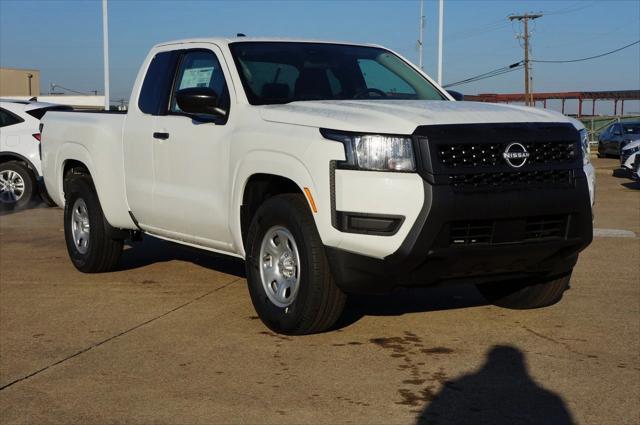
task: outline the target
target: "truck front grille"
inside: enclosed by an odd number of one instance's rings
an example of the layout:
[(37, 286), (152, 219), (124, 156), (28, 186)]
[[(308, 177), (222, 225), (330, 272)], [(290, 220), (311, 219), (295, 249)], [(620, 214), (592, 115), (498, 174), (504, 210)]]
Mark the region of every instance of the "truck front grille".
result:
[(482, 190), (487, 189), (525, 187), (536, 187), (552, 185), (571, 187), (574, 182), (572, 170), (539, 170), (537, 171), (492, 172), (471, 173), (461, 174), (453, 174), (449, 176), (450, 184), (457, 189), (475, 189)]
[[(577, 171), (582, 168), (582, 158), (579, 133), (571, 123), (485, 123), (483, 124), (456, 124), (420, 126), (413, 132), (415, 148), (418, 153), (418, 170), (427, 181), (433, 184), (450, 184), (458, 191), (484, 191), (513, 190), (530, 187), (573, 187), (578, 176)], [(524, 160), (507, 160), (504, 155), (520, 153), (525, 154), (524, 149), (527, 155)]]
[[(459, 144), (439, 144), (437, 148), (439, 161), (448, 169), (479, 167), (493, 167), (506, 164), (503, 154), (509, 143), (489, 143)], [(539, 142), (537, 143), (522, 143), (529, 154), (527, 161), (528, 165), (551, 164), (560, 164), (574, 162), (576, 153), (576, 142)]]
[(566, 239), (568, 220), (568, 215), (555, 215), (553, 216), (541, 216), (510, 219), (456, 221), (449, 224), (449, 242), (450, 246), (467, 245), (491, 245), (505, 243), (537, 242), (551, 240)]

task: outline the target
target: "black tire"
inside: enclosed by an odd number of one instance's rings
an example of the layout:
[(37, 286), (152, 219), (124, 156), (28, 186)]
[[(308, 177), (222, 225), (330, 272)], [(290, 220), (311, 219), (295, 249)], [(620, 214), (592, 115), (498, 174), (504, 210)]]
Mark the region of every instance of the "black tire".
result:
[[(341, 316), (347, 296), (336, 286), (331, 273), (322, 242), (318, 233), (306, 199), (300, 194), (282, 194), (270, 198), (261, 205), (252, 219), (246, 241), (247, 255), (246, 268), (249, 292), (256, 311), (265, 325), (274, 331), (283, 334), (298, 335), (322, 332), (331, 328)], [(281, 226), (291, 233), (297, 246), (301, 265), (298, 263), (299, 283), (297, 294), (291, 304), (286, 307), (279, 307), (269, 299), (260, 274), (261, 261), (260, 252), (263, 239), (273, 226)]]
[(40, 197), (44, 204), (49, 207), (56, 207), (57, 205), (52, 199), (49, 195), (46, 189), (43, 184), (43, 186), (40, 191)]
[(36, 185), (36, 180), (33, 173), (24, 163), (16, 161), (9, 161), (4, 163), (0, 164), (0, 174), (13, 171), (14, 173), (18, 174), (24, 185), (23, 192), (18, 200), (14, 201), (5, 198), (5, 194), (10, 192), (3, 192), (0, 196), (0, 207), (4, 209), (17, 210), (24, 208), (30, 204), (32, 200)]
[[(64, 224), (66, 244), (71, 261), (78, 270), (87, 273), (94, 273), (111, 271), (116, 267), (123, 249), (123, 240), (109, 237), (108, 226), (91, 179), (88, 175), (80, 174), (73, 174), (65, 183), (65, 195)], [(78, 199), (84, 200), (86, 207), (90, 230), (86, 252), (80, 252), (74, 241), (71, 224), (74, 205)]]
[(540, 308), (552, 305), (558, 303), (561, 299), (564, 293), (569, 287), (571, 272), (570, 274), (541, 282), (513, 283), (494, 283), (478, 285), (477, 286), (482, 295), (491, 303), (503, 307), (513, 309), (529, 309)]

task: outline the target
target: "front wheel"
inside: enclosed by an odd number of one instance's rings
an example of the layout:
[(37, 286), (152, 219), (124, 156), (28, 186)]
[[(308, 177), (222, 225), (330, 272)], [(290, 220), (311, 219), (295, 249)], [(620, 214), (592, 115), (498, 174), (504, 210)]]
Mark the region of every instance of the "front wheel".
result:
[(75, 267), (79, 270), (86, 273), (106, 272), (114, 269), (118, 262), (123, 249), (123, 240), (111, 238), (107, 229), (107, 224), (91, 179), (88, 175), (74, 175), (65, 184), (64, 226), (66, 243), (69, 255)]
[(253, 305), (264, 324), (276, 332), (286, 334), (307, 334), (325, 331), (335, 324), (344, 309), (346, 295), (336, 286), (330, 271), (323, 245), (318, 233), (308, 205), (304, 197), (296, 194), (283, 194), (268, 199), (258, 210), (252, 220), (247, 237), (247, 259), (246, 263), (248, 286)]
[(541, 282), (511, 283), (493, 283), (477, 285), (478, 289), (485, 298), (491, 303), (502, 307), (514, 309), (531, 309), (545, 307), (555, 304), (560, 301), (564, 293), (569, 287), (571, 273), (564, 276), (545, 280)]

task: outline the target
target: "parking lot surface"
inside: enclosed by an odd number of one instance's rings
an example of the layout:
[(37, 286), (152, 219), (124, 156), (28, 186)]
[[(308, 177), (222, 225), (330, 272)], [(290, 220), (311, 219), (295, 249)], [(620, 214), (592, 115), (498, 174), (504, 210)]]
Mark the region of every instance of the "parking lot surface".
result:
[(570, 289), (559, 304), (541, 310), (513, 311), (487, 305), (472, 286), (398, 290), (390, 295), (353, 297), (337, 331), (302, 337), (279, 336), (266, 329), (256, 317), (249, 299), (241, 261), (187, 249), (149, 237), (123, 253), (121, 271), (90, 275), (78, 273), (68, 259), (63, 237), (62, 210), (40, 207), (0, 216), (0, 421), (4, 423), (181, 423), (241, 423), (520, 424), (639, 424), (640, 417), (640, 186), (614, 172), (618, 160), (597, 160), (596, 228), (627, 231), (600, 233), (579, 259)]

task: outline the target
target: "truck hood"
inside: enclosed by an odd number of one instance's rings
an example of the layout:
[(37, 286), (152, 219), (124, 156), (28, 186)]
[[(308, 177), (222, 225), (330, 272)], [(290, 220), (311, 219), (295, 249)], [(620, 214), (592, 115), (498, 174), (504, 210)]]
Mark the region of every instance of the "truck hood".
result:
[(565, 122), (577, 125), (573, 120), (557, 112), (513, 105), (475, 102), (392, 100), (338, 100), (334, 101), (303, 101), (277, 105), (261, 105), (261, 116), (265, 121), (349, 131), (406, 134), (411, 134), (420, 125), (493, 123), (536, 122)]

